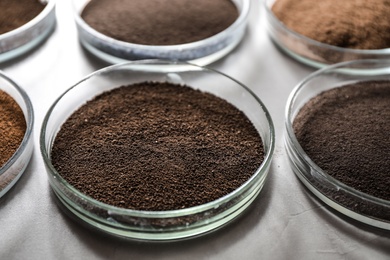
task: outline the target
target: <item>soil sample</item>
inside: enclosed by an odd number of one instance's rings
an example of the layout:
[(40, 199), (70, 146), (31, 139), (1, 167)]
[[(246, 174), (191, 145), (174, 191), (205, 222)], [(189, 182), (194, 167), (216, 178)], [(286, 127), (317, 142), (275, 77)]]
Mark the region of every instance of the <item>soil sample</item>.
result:
[[(23, 112), (19, 106), (12, 97), (3, 91), (0, 90), (0, 157), (0, 168), (14, 155), (16, 151), (19, 147), (22, 141), (26, 131), (26, 123), (25, 118)], [(0, 178), (0, 191), (9, 184), (12, 180), (14, 176)]]
[(128, 86), (123, 86), (97, 96), (73, 113), (62, 126), (55, 139), (51, 153), (52, 163), (61, 176), (79, 191), (101, 202), (123, 208), (152, 211), (162, 211), (186, 208), (204, 204), (210, 202), (230, 193), (239, 187), (251, 177), (260, 166), (264, 158), (264, 149), (258, 132), (247, 117), (235, 107), (226, 101), (211, 94), (195, 90), (189, 87), (168, 83), (144, 82)]
[(195, 1), (189, 0), (91, 0), (86, 6), (82, 12), (81, 16), (87, 24), (99, 32), (112, 38), (122, 41), (136, 44), (151, 45), (174, 45), (194, 42), (205, 39), (221, 32), (233, 24), (239, 15), (238, 11), (234, 3), (229, 0), (199, 0)]
[[(309, 157), (325, 172), (343, 183), (359, 191), (390, 202), (390, 81), (369, 81), (344, 86), (323, 92), (305, 104), (299, 112), (294, 121), (293, 126), (298, 142)], [(333, 194), (327, 194), (343, 204), (352, 206), (354, 211), (359, 205), (348, 201), (346, 197)], [(359, 211), (370, 211), (370, 216), (375, 210), (364, 206)], [(390, 212), (383, 212), (383, 216), (390, 222)]]
[(13, 30), (25, 24), (34, 18), (44, 9), (45, 5), (41, 1), (35, 0), (0, 0), (0, 34), (3, 34)]
[(332, 0), (324, 0), (320, 1), (312, 0), (277, 0), (271, 8), (276, 17), (291, 30), (317, 41), (327, 44), (339, 47), (357, 49), (381, 49), (390, 48), (390, 2), (387, 0), (350, 0), (346, 1)]

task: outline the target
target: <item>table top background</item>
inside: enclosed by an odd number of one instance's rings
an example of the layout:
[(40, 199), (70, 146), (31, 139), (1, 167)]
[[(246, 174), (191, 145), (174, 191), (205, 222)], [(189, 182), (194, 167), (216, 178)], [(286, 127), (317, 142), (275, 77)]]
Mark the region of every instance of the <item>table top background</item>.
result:
[(39, 134), (43, 118), (49, 107), (59, 95), (79, 80), (94, 71), (107, 65), (85, 52), (78, 42), (76, 27), (73, 19), (71, 1), (58, 0), (57, 5), (57, 26), (53, 34), (42, 45), (26, 55), (6, 63), (0, 64), (0, 68), (23, 87), (31, 98), (35, 112), (34, 143), (35, 147), (31, 161), (26, 171), (15, 187), (0, 199), (0, 259), (209, 259), (390, 259), (390, 232), (370, 227), (343, 216), (328, 207), (317, 199), (301, 184), (288, 165), (286, 153), (283, 146), (284, 112), (286, 102), (289, 94), (295, 85), (315, 70), (298, 63), (282, 53), (272, 44), (265, 30), (266, 22), (260, 1), (252, 0), (252, 4), (247, 32), (241, 44), (229, 55), (209, 66), (235, 78), (251, 88), (262, 100), (269, 110), (274, 122), (276, 133), (276, 147), (269, 176), (260, 195), (246, 212), (233, 222), (221, 229), (201, 237), (178, 242), (156, 243), (121, 240), (92, 231), (75, 222), (65, 215), (57, 205), (50, 188), (39, 149)]

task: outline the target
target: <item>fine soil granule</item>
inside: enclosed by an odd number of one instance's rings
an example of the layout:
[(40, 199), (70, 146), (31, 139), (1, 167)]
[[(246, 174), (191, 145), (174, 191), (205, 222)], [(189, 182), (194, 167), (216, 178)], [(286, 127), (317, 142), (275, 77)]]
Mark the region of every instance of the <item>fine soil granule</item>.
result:
[(339, 47), (357, 49), (379, 49), (390, 48), (390, 0), (347, 0), (343, 1), (337, 0), (277, 0), (272, 7), (272, 11), (278, 19), (290, 29), (309, 38), (313, 39), (317, 41)]
[(172, 45), (188, 43), (198, 41), (212, 36), (228, 28), (238, 17), (238, 11), (234, 3), (229, 0), (148, 0), (92, 0), (87, 5), (82, 12), (81, 16), (89, 26), (101, 33), (115, 39), (131, 43), (149, 45)]
[(0, 0), (0, 35), (13, 30), (25, 24), (34, 18), (44, 9), (45, 5), (40, 2), (41, 1), (35, 0)]
[[(21, 109), (14, 99), (5, 92), (0, 90), (0, 155), (0, 167), (2, 167), (12, 156), (16, 151), (20, 145), (22, 141), (25, 134), (26, 128), (26, 123), (24, 115)], [(0, 190), (4, 184), (0, 183)]]
[(196, 90), (189, 87), (166, 83), (143, 82), (128, 86), (123, 86), (97, 96), (73, 113), (62, 126), (55, 139), (51, 154), (52, 163), (61, 176), (82, 193), (102, 202), (119, 207), (132, 209), (154, 211), (180, 209), (204, 204), (219, 198), (235, 190), (250, 178), (259, 167), (265, 157), (261, 139), (257, 131), (247, 117), (239, 110), (224, 100), (213, 95)]
[[(305, 104), (299, 112), (294, 121), (293, 125), (298, 141), (308, 156), (324, 171), (338, 180), (357, 190), (376, 197), (390, 201), (390, 81), (368, 81), (344, 86), (323, 92)], [(387, 212), (387, 218), (389, 218), (389, 212)]]

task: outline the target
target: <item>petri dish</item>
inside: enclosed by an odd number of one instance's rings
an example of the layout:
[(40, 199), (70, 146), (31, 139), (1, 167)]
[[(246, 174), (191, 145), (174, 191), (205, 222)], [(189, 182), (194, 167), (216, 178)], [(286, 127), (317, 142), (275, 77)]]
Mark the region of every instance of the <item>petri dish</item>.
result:
[(343, 48), (319, 42), (309, 38), (286, 27), (274, 14), (271, 9), (276, 0), (264, 0), (264, 8), (266, 13), (267, 23), (267, 30), (271, 39), (278, 48), (291, 57), (300, 62), (315, 68), (322, 68), (328, 65), (347, 61), (367, 59), (381, 59), (386, 60), (390, 59), (390, 48), (382, 49), (370, 50)]
[[(111, 66), (98, 71), (88, 76), (72, 87), (57, 99), (47, 113), (42, 126), (40, 138), (40, 148), (49, 178), (50, 184), (61, 205), (65, 207), (77, 220), (93, 228), (115, 236), (139, 240), (145, 240), (162, 241), (187, 238), (210, 232), (230, 222), (242, 213), (254, 200), (260, 192), (265, 182), (269, 169), (274, 148), (275, 136), (272, 120), (267, 110), (259, 98), (252, 93), (248, 88), (228, 76), (207, 68), (180, 62), (154, 61), (136, 61)], [(259, 133), (265, 150), (263, 162), (248, 180), (233, 192), (208, 203), (183, 209), (160, 211), (134, 210), (112, 206), (98, 201), (82, 193), (63, 179), (53, 166), (50, 155), (54, 140), (61, 126), (74, 111), (100, 93), (130, 84), (147, 81), (158, 82), (167, 82), (186, 85), (214, 95), (226, 100), (245, 114)]]
[[(299, 84), (292, 92), (289, 97), (286, 108), (285, 135), (285, 146), (289, 160), (290, 165), (296, 175), (307, 188), (317, 197), (332, 208), (349, 217), (366, 224), (380, 228), (390, 230), (390, 201), (370, 195), (356, 189), (333, 177), (317, 165), (306, 153), (298, 141), (293, 129), (293, 122), (301, 108), (310, 100), (322, 92), (343, 86), (362, 82), (385, 81), (390, 81), (390, 61), (380, 60), (358, 60), (333, 65), (322, 69), (310, 75)], [(382, 72), (375, 75), (359, 74), (345, 74), (344, 69), (359, 69), (364, 72), (367, 69), (374, 69)]]
[(206, 65), (215, 61), (226, 55), (237, 46), (244, 36), (249, 14), (250, 6), (250, 0), (232, 0), (239, 12), (239, 16), (233, 24), (223, 31), (208, 38), (201, 40), (189, 43), (173, 45), (150, 45), (136, 44), (117, 40), (101, 33), (90, 27), (81, 17), (82, 12), (89, 0), (78, 1), (74, 0), (73, 3), (77, 28), (80, 42), (90, 53), (102, 60), (112, 64), (130, 61), (148, 59), (173, 60), (178, 61), (188, 61), (200, 65)]
[(4, 165), (0, 167), (0, 198), (4, 195), (12, 188), (22, 175), (26, 168), (30, 160), (32, 154), (33, 148), (32, 131), (33, 133), (34, 116), (32, 104), (29, 98), (22, 88), (0, 70), (0, 89), (6, 93), (14, 99), (21, 109), (24, 115), (26, 122), (26, 130), (23, 138), (19, 146), (16, 151), (8, 161)]
[(27, 52), (38, 45), (49, 36), (53, 29), (54, 31), (56, 18), (55, 17), (55, 0), (41, 1), (47, 3), (46, 6), (40, 14), (27, 23), (18, 28), (6, 33), (0, 35), (0, 62), (4, 62), (11, 59), (21, 55)]

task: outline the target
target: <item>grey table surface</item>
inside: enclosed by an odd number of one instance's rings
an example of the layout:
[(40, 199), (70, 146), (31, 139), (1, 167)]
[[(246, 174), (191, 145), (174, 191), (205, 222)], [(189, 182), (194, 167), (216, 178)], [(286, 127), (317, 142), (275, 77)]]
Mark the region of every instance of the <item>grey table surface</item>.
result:
[(59, 95), (76, 82), (90, 73), (107, 65), (92, 57), (82, 49), (78, 41), (76, 27), (73, 19), (71, 1), (59, 0), (57, 4), (57, 26), (53, 34), (41, 46), (24, 56), (6, 63), (0, 64), (0, 69), (4, 71), (22, 86), (31, 98), (35, 112), (34, 143), (35, 147), (31, 161), (25, 173), (15, 187), (0, 199), (0, 259), (318, 259), (390, 259), (390, 232), (370, 227), (338, 214), (312, 196), (300, 182), (289, 167), (283, 145), (284, 109), (289, 94), (295, 85), (314, 70), (298, 63), (280, 52), (271, 42), (265, 30), (264, 14), (259, 1), (252, 1), (250, 17), (247, 33), (241, 44), (230, 55), (208, 66), (230, 75), (250, 87), (262, 100), (270, 111), (276, 130), (276, 147), (269, 176), (260, 195), (246, 212), (233, 222), (221, 229), (207, 235), (184, 241), (165, 243), (154, 243), (120, 240), (91, 231), (70, 219), (57, 206), (50, 188), (39, 149), (39, 134), (43, 118), (49, 107)]

